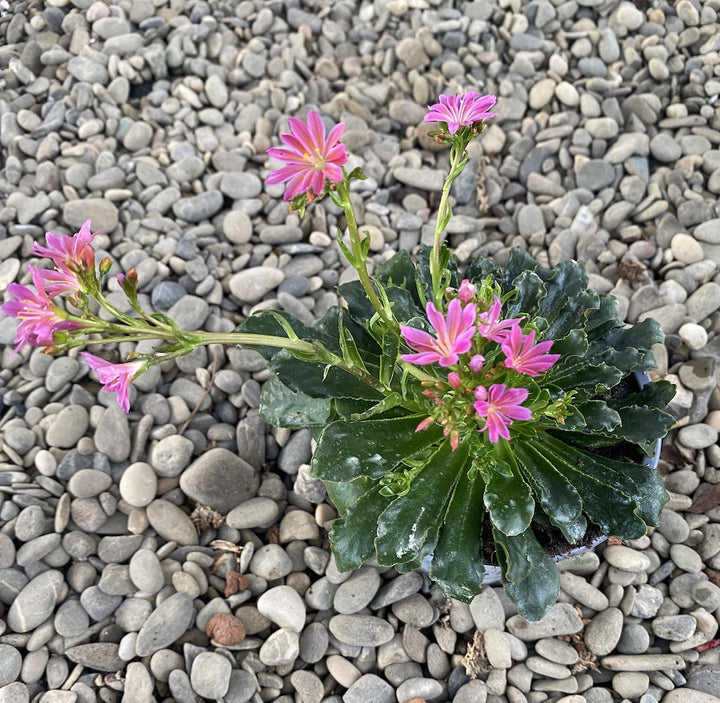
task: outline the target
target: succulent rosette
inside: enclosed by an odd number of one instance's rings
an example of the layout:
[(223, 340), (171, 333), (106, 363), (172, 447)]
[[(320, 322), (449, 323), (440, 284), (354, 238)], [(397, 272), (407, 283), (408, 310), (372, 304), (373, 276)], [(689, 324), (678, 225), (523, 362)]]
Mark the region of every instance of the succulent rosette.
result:
[[(663, 410), (674, 394), (671, 383), (650, 382), (620, 398), (612, 390), (635, 372), (654, 368), (651, 346), (664, 338), (659, 326), (651, 319), (627, 328), (618, 316), (616, 300), (587, 288), (588, 278), (581, 264), (566, 261), (547, 271), (520, 249), (514, 249), (504, 269), (481, 258), (460, 275), (452, 259), (445, 264), (451, 280), (441, 310), (431, 301), (430, 250), (423, 247), (414, 262), (406, 251), (397, 254), (377, 270), (374, 281), (399, 323), (399, 335), (379, 324), (359, 281), (339, 286), (348, 309), (332, 310), (310, 328), (285, 314), (252, 316), (239, 330), (275, 335), (288, 325), (299, 338), (319, 340), (349, 363), (362, 368), (378, 383), (368, 385), (346, 371), (269, 348), (262, 349), (276, 378), (264, 385), (260, 412), (269, 423), (316, 428), (317, 447), (312, 462), (312, 474), (324, 480), (341, 517), (331, 526), (331, 543), (339, 571), (352, 570), (371, 558), (402, 571), (412, 570), (433, 554), (430, 574), (446, 595), (467, 601), (480, 591), (489, 551), (495, 553), (508, 592), (526, 619), (538, 620), (556, 600), (559, 588), (556, 564), (537, 538), (538, 526), (550, 526), (571, 545), (580, 544), (592, 528), (626, 539), (639, 538), (657, 519), (667, 497), (656, 471), (640, 463), (674, 422)], [(623, 459), (606, 456), (611, 446), (622, 446)]]

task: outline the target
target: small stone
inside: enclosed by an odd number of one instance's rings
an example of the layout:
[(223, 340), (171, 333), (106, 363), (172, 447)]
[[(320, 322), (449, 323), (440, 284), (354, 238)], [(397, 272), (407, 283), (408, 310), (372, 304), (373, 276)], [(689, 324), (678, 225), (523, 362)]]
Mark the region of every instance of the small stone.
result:
[(669, 615), (657, 617), (652, 621), (652, 629), (656, 636), (675, 642), (683, 642), (690, 638), (695, 631), (697, 624), (696, 619), (690, 615)]
[(130, 454), (131, 446), (130, 428), (126, 414), (117, 405), (113, 404), (105, 409), (99, 421), (93, 437), (97, 450), (105, 454), (110, 461), (119, 462), (127, 460)]
[(209, 219), (222, 209), (223, 201), (223, 196), (219, 191), (211, 190), (193, 196), (182, 198), (173, 205), (173, 213), (179, 218), (190, 223), (195, 223)]
[(373, 615), (336, 615), (331, 618), (328, 624), (330, 631), (338, 640), (347, 644), (372, 647), (379, 646), (391, 640), (394, 634), (392, 626), (384, 620)]
[(239, 300), (244, 303), (254, 304), (259, 301), (267, 294), (278, 286), (285, 278), (284, 272), (280, 269), (269, 267), (260, 266), (240, 271), (232, 275), (229, 281), (230, 292)]
[(136, 462), (128, 466), (120, 478), (119, 487), (119, 491), (122, 498), (131, 506), (139, 508), (147, 506), (154, 500), (157, 490), (157, 475), (151, 466), (144, 462)]
[(136, 652), (139, 657), (147, 656), (174, 643), (190, 627), (195, 615), (192, 598), (184, 593), (176, 593), (164, 601), (154, 610), (138, 633), (138, 638), (136, 644)]
[(643, 672), (622, 672), (613, 676), (612, 683), (614, 691), (624, 698), (629, 699), (639, 698), (647, 691), (650, 681), (649, 676)]
[(22, 589), (14, 600), (7, 614), (7, 624), (12, 631), (20, 633), (26, 633), (36, 628), (51, 615), (63, 590), (64, 580), (62, 572), (55, 570), (48, 570), (40, 574), (28, 582)]
[(107, 643), (97, 642), (95, 643), (83, 644), (68, 648), (64, 654), (71, 661), (97, 671), (108, 672), (114, 672), (123, 669), (126, 664), (118, 655), (118, 645), (114, 643)]
[(172, 477), (179, 476), (189, 465), (194, 449), (193, 443), (186, 437), (177, 434), (173, 434), (161, 439), (152, 449), (150, 456), (150, 463), (158, 476), (165, 477)]
[(155, 552), (149, 549), (139, 549), (131, 558), (129, 564), (129, 577), (138, 589), (143, 592), (150, 594), (156, 593), (162, 589), (165, 584), (165, 578), (160, 561)]
[(281, 628), (270, 635), (261, 646), (258, 654), (261, 662), (267, 666), (275, 666), (292, 665), (299, 655), (299, 637), (297, 633)]
[(246, 631), (242, 622), (230, 613), (216, 613), (209, 620), (205, 628), (206, 634), (220, 645), (225, 646), (231, 646), (242, 642), (246, 636)]
[(364, 674), (347, 690), (343, 696), (343, 703), (369, 703), (370, 700), (374, 703), (395, 703), (397, 700), (393, 687), (386, 681), (374, 674)]
[(495, 588), (487, 587), (479, 594), (474, 597), (469, 606), (470, 613), (474, 623), (478, 631), (483, 632), (488, 629), (494, 629), (503, 630), (505, 627), (505, 612), (500, 599)]
[(263, 546), (255, 552), (249, 566), (251, 572), (256, 575), (269, 580), (273, 580), (284, 577), (292, 571), (292, 560), (281, 546), (276, 544), (268, 544)]
[[(22, 666), (22, 657), (20, 653), (16, 648), (6, 644), (0, 644), (0, 662), (3, 662), (0, 666), (0, 687), (3, 687), (13, 682), (19, 677)], [(0, 696), (3, 694), (0, 691)]]
[(603, 552), (603, 558), (613, 566), (624, 571), (641, 572), (649, 570), (650, 566), (650, 561), (648, 557), (640, 552), (628, 547), (621, 545), (610, 545), (605, 548)]
[(617, 645), (623, 632), (623, 612), (618, 608), (608, 608), (595, 616), (585, 628), (584, 637), (585, 644), (591, 652), (598, 656), (604, 656), (611, 653)]
[(292, 685), (298, 693), (301, 703), (320, 703), (324, 697), (324, 690), (323, 683), (317, 675), (310, 671), (296, 671), (291, 674), (290, 680)]
[(188, 545), (197, 544), (198, 536), (195, 526), (186, 513), (169, 501), (158, 499), (150, 503), (146, 509), (146, 514), (151, 526), (160, 536), (169, 541), (175, 541), (182, 545)]
[(281, 585), (270, 589), (261, 595), (257, 602), (257, 608), (260, 613), (279, 626), (293, 632), (301, 632), (305, 624), (306, 610), (305, 605), (301, 597), (294, 589), (288, 586)]
[(514, 635), (524, 641), (531, 641), (545, 637), (572, 634), (581, 631), (583, 626), (581, 618), (573, 606), (566, 603), (556, 603), (542, 619), (536, 622), (529, 622), (519, 615), (513, 616), (507, 620), (507, 629)]
[(232, 666), (229, 660), (220, 654), (213, 652), (201, 652), (193, 661), (190, 677), (191, 685), (196, 694), (202, 697), (214, 700), (224, 697), (229, 688)]
[(184, 493), (194, 501), (219, 512), (225, 514), (255, 494), (259, 485), (259, 475), (247, 462), (228, 450), (218, 447), (205, 452), (182, 473), (180, 480), (180, 486)]

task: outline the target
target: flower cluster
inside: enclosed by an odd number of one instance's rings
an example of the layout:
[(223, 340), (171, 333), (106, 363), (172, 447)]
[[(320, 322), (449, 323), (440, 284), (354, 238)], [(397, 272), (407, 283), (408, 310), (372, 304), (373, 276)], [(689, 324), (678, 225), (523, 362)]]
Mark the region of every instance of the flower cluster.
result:
[[(552, 339), (535, 343), (536, 330), (524, 333), (522, 327), (523, 318), (502, 318), (502, 302), (496, 295), (486, 311), (478, 314), (475, 285), (464, 279), (457, 291), (448, 290), (453, 297), (448, 304), (446, 317), (439, 312), (433, 302), (426, 303), (426, 314), (437, 336), (411, 326), (401, 326), (400, 331), (406, 343), (415, 353), (403, 354), (400, 359), (414, 365), (437, 365), (454, 368), (446, 376), (453, 402), (449, 403), (437, 390), (428, 389), (425, 394), (436, 404), (435, 414), (420, 423), (418, 430), (427, 429), (435, 420), (443, 425), (453, 444), (457, 446), (456, 405), (471, 403), (477, 417), (486, 420), (479, 431), (486, 431), (491, 442), (497, 442), (499, 438), (510, 439), (509, 428), (515, 420), (529, 420), (532, 416), (531, 409), (522, 405), (530, 394), (528, 389), (522, 387), (522, 376), (538, 377), (559, 361), (560, 355), (548, 353), (553, 343)], [(494, 359), (492, 369), (486, 363), (486, 358)], [(435, 389), (442, 390), (444, 385), (438, 382)]]
[[(19, 283), (11, 283), (8, 287), (8, 293), (15, 299), (5, 302), (0, 308), (2, 313), (20, 320), (16, 333), (16, 352), (27, 345), (52, 351), (56, 345), (65, 340), (65, 333), (75, 331), (90, 332), (95, 331), (92, 321), (85, 316), (73, 315), (56, 304), (57, 297), (67, 292), (75, 297), (70, 300), (78, 304), (97, 278), (95, 256), (92, 241), (96, 233), (91, 232), (91, 223), (88, 219), (73, 236), (46, 233), (46, 247), (35, 242), (32, 253), (51, 260), (54, 265), (54, 269), (40, 269), (28, 266), (35, 291)], [(81, 352), (87, 363), (94, 370), (106, 390), (116, 392), (120, 407), (127, 412), (129, 408), (129, 385), (132, 378), (144, 370), (146, 363), (139, 361), (123, 364), (113, 364), (87, 352)]]

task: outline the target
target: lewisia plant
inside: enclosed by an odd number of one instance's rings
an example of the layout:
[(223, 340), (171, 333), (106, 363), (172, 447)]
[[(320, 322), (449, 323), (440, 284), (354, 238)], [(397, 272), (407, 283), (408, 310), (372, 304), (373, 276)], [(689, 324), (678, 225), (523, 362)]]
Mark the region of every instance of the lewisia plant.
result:
[(319, 113), (310, 110), (305, 121), (292, 117), (280, 147), (272, 147), (268, 185), (286, 184), (285, 199), (301, 213), (314, 200), (328, 196), (345, 214), (346, 230), (336, 241), (358, 278), (338, 287), (344, 303), (309, 326), (283, 312), (265, 311), (250, 316), (232, 334), (182, 330), (166, 315), (144, 311), (139, 305), (135, 271), (117, 276), (131, 312), (116, 309), (103, 293), (103, 280), (113, 266), (109, 258), (96, 263), (90, 221), (73, 236), (47, 234), (46, 246), (34, 250), (50, 264), (28, 268), (34, 289), (12, 283), (3, 313), (19, 318), (16, 347), (35, 346), (56, 354), (78, 347), (154, 339), (154, 350), (119, 363), (85, 351), (83, 358), (107, 390), (115, 392), (124, 411), (132, 407), (132, 379), (149, 367), (214, 342), (253, 347), (265, 356), (274, 375), (261, 392), (261, 415), (268, 423), (289, 428), (313, 428), (317, 441), (311, 472), (323, 481), (339, 515), (329, 532), (338, 570), (349, 571), (372, 559), (401, 571), (414, 570), (432, 556), (429, 573), (446, 595), (467, 601), (481, 590), (485, 564), (498, 564), (508, 593), (528, 620), (544, 616), (560, 590), (554, 560), (558, 546), (587, 545), (601, 533), (625, 539), (639, 538), (657, 521), (666, 496), (656, 472), (641, 462), (674, 422), (663, 410), (675, 392), (668, 382), (635, 383), (633, 373), (653, 368), (652, 345), (664, 339), (658, 325), (650, 319), (628, 328), (618, 316), (615, 299), (588, 289), (585, 269), (569, 260), (548, 271), (518, 248), (501, 267), (481, 257), (461, 270), (443, 241), (451, 210), (450, 187), (467, 162), (467, 145), (481, 134), (496, 98), (471, 92), (458, 96), (442, 95), (425, 117), (437, 127), (431, 134), (449, 149), (449, 169), (436, 214), (433, 245), (396, 253), (371, 275), (368, 267), (369, 235), (359, 228), (349, 195), (352, 181), (364, 177), (359, 168), (347, 173), (342, 123), (328, 126)]

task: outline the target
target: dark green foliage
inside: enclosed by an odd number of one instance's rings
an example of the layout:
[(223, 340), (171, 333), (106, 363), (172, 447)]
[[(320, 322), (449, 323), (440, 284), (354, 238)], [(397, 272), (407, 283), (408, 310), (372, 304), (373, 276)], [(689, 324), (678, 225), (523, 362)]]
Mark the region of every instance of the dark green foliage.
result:
[[(478, 285), (489, 275), (500, 285), (507, 317), (524, 316), (538, 331), (538, 339), (552, 339), (560, 360), (543, 375), (529, 382), (534, 397), (565, 403), (557, 417), (550, 414), (493, 446), (470, 431), (454, 452), (437, 423), (417, 433), (416, 426), (428, 415), (420, 381), (404, 374), (397, 363), (404, 346), (396, 331), (381, 324), (358, 281), (340, 287), (348, 312), (333, 310), (311, 328), (283, 314), (282, 318), (300, 340), (314, 340), (346, 362), (345, 370), (319, 359), (303, 359), (267, 346), (260, 348), (278, 379), (265, 385), (261, 400), (263, 417), (270, 422), (291, 427), (322, 426), (312, 464), (312, 475), (323, 479), (340, 515), (330, 531), (331, 544), (340, 570), (357, 568), (370, 557), (404, 572), (417, 567), (426, 555), (434, 555), (430, 573), (446, 594), (467, 601), (482, 589), (484, 543), (494, 545), (508, 592), (526, 619), (542, 618), (558, 595), (558, 580), (552, 557), (540, 545), (532, 528), (536, 520), (555, 526), (570, 544), (580, 542), (590, 521), (607, 533), (626, 539), (639, 537), (658, 520), (666, 495), (656, 471), (641, 464), (604, 457), (605, 449), (614, 445), (649, 454), (674, 421), (663, 410), (675, 391), (669, 383), (651, 383), (617, 398), (612, 391), (622, 379), (653, 367), (652, 345), (664, 339), (658, 325), (651, 320), (626, 328), (612, 298), (587, 289), (587, 275), (579, 264), (564, 262), (551, 271), (542, 268), (523, 251), (515, 249), (504, 271), (484, 258), (471, 263), (465, 275)], [(379, 268), (374, 281), (380, 298), (388, 303), (396, 322), (428, 329), (423, 306), (430, 297), (429, 248), (423, 247), (416, 263), (402, 251)], [(245, 321), (240, 330), (281, 336), (288, 332), (274, 315), (261, 315)], [(455, 261), (445, 252), (449, 286), (457, 286), (461, 278)], [(358, 369), (378, 380), (370, 384)]]

